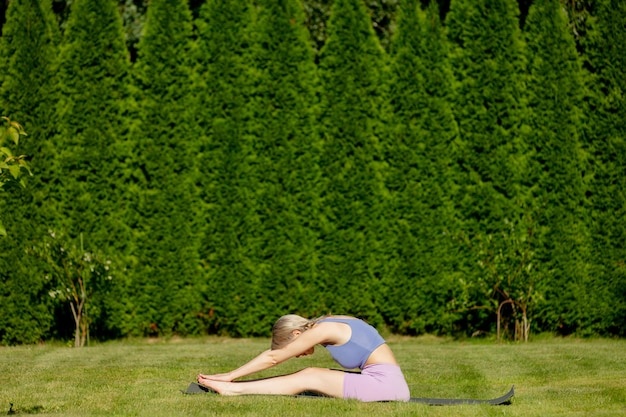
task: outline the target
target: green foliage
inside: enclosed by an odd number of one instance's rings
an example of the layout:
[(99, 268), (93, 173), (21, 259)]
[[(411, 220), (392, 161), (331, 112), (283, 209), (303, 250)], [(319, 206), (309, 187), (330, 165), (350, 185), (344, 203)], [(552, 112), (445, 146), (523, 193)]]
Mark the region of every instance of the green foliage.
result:
[(58, 215), (58, 229), (67, 231), (70, 237), (76, 237), (81, 233), (90, 237), (90, 242), (107, 254), (112, 254), (114, 247), (119, 257), (131, 242), (124, 216), (126, 208), (125, 186), (126, 178), (125, 161), (129, 152), (127, 133), (127, 120), (123, 118), (127, 107), (129, 61), (124, 42), (120, 17), (114, 0), (77, 0), (72, 3), (72, 7), (60, 52), (59, 79), (58, 89), (60, 100), (58, 108), (59, 132), (55, 139), (59, 167), (51, 177), (57, 187), (53, 191), (59, 200)]
[[(599, 4), (596, 21), (589, 34), (586, 60), (592, 71), (592, 94), (588, 111), (590, 122), (587, 144), (590, 154), (590, 167), (593, 175), (589, 185), (590, 225), (592, 242), (591, 255), (592, 269), (584, 288), (593, 288), (593, 292), (585, 291), (587, 304), (594, 313), (587, 315), (587, 309), (579, 311), (580, 323), (593, 332), (608, 329), (624, 337), (624, 322), (626, 318), (626, 221), (626, 172), (626, 128), (623, 122), (626, 117), (626, 78), (625, 73), (626, 63), (623, 51), (626, 46), (626, 29), (623, 24), (626, 14), (626, 5), (621, 1), (603, 0)], [(601, 289), (597, 298), (593, 296), (597, 288)]]
[[(20, 125), (5, 118), (2, 123), (0, 141), (7, 134), (15, 147), (12, 151), (7, 148), (8, 142), (0, 146), (5, 146), (0, 158), (5, 165), (0, 170), (0, 185), (8, 180), (19, 181), (18, 174), (31, 166), (41, 175), (48, 176), (50, 153), (46, 147), (46, 138), (53, 129), (53, 114), (55, 103), (51, 90), (55, 82), (54, 71), (54, 63), (58, 34), (49, 1), (17, 0), (12, 2), (7, 12), (8, 23), (3, 27), (3, 35), (0, 39), (0, 71), (3, 75), (0, 87), (0, 107), (2, 114), (7, 114), (12, 120), (19, 120)], [(37, 176), (29, 186), (28, 192), (18, 196), (8, 196), (0, 202), (0, 212), (4, 212), (10, 217), (14, 227), (13, 233), (24, 239), (26, 235), (19, 225), (27, 218), (38, 218), (45, 215), (40, 208), (41, 198), (41, 176)], [(17, 150), (19, 134), (23, 131), (21, 125), (27, 126), (31, 139), (19, 145), (19, 154), (13, 155)], [(22, 250), (14, 245), (7, 246), (5, 241), (3, 251)], [(11, 166), (11, 175), (7, 177), (8, 164)], [(28, 155), (28, 161), (24, 155)]]
[[(43, 275), (34, 274), (32, 259), (29, 264), (22, 262), (11, 253), (2, 251), (0, 257), (3, 267), (0, 271), (0, 344), (5, 345), (30, 344), (39, 342), (49, 338), (55, 325), (52, 302), (48, 294), (50, 283), (43, 279)], [(22, 249), (19, 257), (26, 258), (26, 251)], [(2, 240), (12, 240), (12, 235)]]
[[(74, 347), (84, 347), (89, 341), (91, 324), (95, 321), (102, 320), (102, 316), (106, 315), (107, 306), (102, 303), (103, 295), (109, 291), (113, 278), (111, 268), (111, 261), (103, 258), (99, 254), (89, 252), (84, 249), (83, 235), (81, 233), (79, 245), (73, 243), (63, 236), (58, 236), (51, 230), (48, 238), (42, 240), (40, 244), (31, 248), (31, 253), (43, 260), (45, 264), (44, 270), (46, 274), (44, 280), (50, 282), (49, 296), (54, 300), (70, 306), (75, 327), (74, 340)], [(93, 300), (99, 295), (100, 300)]]
[(198, 236), (196, 232), (195, 189), (195, 136), (191, 95), (191, 71), (192, 29), (191, 14), (185, 1), (155, 0), (150, 3), (144, 35), (138, 46), (138, 58), (133, 72), (135, 83), (137, 110), (136, 130), (132, 134), (134, 141), (133, 155), (136, 179), (133, 196), (134, 260), (132, 293), (136, 294), (133, 311), (133, 333), (146, 334), (161, 333), (198, 334), (203, 327), (198, 314), (203, 308), (203, 283), (199, 282)]
[[(7, 146), (15, 147), (19, 146), (19, 142), (20, 136), (27, 135), (20, 124), (6, 117), (2, 116), (2, 125), (0, 125), (0, 192), (3, 192), (6, 185), (7, 188), (16, 183), (25, 188), (23, 177), (25, 172), (32, 173), (26, 160), (26, 155), (14, 155), (12, 150)], [(0, 238), (7, 235), (6, 229), (0, 217)]]
[(245, 321), (239, 320), (251, 306), (258, 303), (256, 275), (257, 263), (255, 257), (257, 248), (253, 231), (260, 227), (256, 209), (256, 191), (252, 187), (251, 177), (255, 154), (246, 131), (250, 115), (249, 103), (252, 78), (249, 57), (251, 40), (250, 27), (253, 18), (251, 5), (245, 0), (228, 1), (209, 0), (202, 7), (197, 21), (198, 35), (196, 58), (198, 69), (194, 86), (195, 108), (199, 129), (197, 164), (202, 217), (199, 224), (202, 234), (199, 252), (203, 270), (203, 279), (207, 282), (206, 305), (207, 330), (240, 335), (248, 333), (255, 321), (248, 316)]
[(480, 274), (470, 285), (475, 293), (471, 300), (486, 300), (484, 305), (467, 304), (466, 308), (485, 311), (495, 315), (498, 341), (504, 334), (508, 339), (528, 341), (532, 324), (538, 305), (543, 301), (547, 283), (541, 281), (541, 277), (537, 272), (537, 258), (534, 246), (535, 242), (534, 226), (531, 218), (525, 217), (514, 223), (505, 219), (505, 226), (496, 234), (478, 235), (473, 238), (461, 236), (473, 256), (477, 258)]
[[(482, 0), (478, 2), (459, 0), (452, 2), (446, 22), (449, 28), (449, 36), (455, 47), (451, 53), (452, 63), (458, 83), (453, 107), (459, 127), (460, 140), (454, 156), (462, 170), (456, 201), (455, 211), (461, 222), (461, 228), (455, 234), (463, 236), (463, 241), (490, 242), (490, 252), (514, 249), (500, 238), (505, 235), (509, 224), (518, 225), (524, 217), (523, 199), (527, 193), (522, 181), (526, 173), (527, 143), (527, 116), (525, 94), (526, 61), (524, 53), (524, 44), (518, 23), (516, 2), (508, 0)], [(459, 268), (467, 285), (465, 298), (476, 308), (490, 304), (481, 288), (483, 279), (476, 253), (469, 248), (476, 245), (472, 242), (463, 256), (464, 262)], [(491, 329), (496, 317), (491, 311), (477, 310), (479, 314), (470, 316), (473, 325), (465, 326), (467, 331), (476, 326), (480, 330)], [(514, 257), (512, 252), (506, 258)]]
[(267, 335), (274, 320), (286, 311), (296, 311), (309, 316), (315, 307), (315, 296), (317, 272), (317, 239), (319, 231), (319, 189), (321, 178), (319, 166), (319, 136), (314, 127), (317, 107), (317, 79), (313, 53), (303, 21), (303, 13), (300, 2), (292, 0), (266, 0), (259, 3), (254, 27), (250, 60), (255, 74), (250, 103), (251, 118), (248, 129), (254, 156), (247, 181), (256, 198), (258, 225), (254, 230), (254, 256), (258, 267), (254, 272), (258, 280), (257, 297), (272, 294), (264, 305), (256, 305), (247, 311), (256, 333)]
[(323, 143), (321, 166), (324, 177), (321, 201), (323, 221), (321, 233), (319, 292), (327, 295), (318, 308), (321, 313), (345, 311), (379, 322), (379, 314), (374, 305), (375, 289), (384, 272), (385, 265), (382, 235), (385, 231), (383, 214), (385, 206), (383, 143), (386, 139), (385, 122), (386, 117), (384, 80), (386, 75), (386, 57), (373, 31), (367, 11), (360, 0), (338, 0), (334, 2), (327, 42), (321, 51), (319, 69), (321, 84), (320, 127)]
[[(49, 133), (42, 125), (42, 118), (46, 123), (54, 113), (55, 101), (51, 91), (56, 80), (54, 62), (56, 58), (59, 33), (49, 0), (13, 0), (6, 14), (7, 22), (4, 27), (0, 42), (2, 53), (0, 60), (0, 70), (2, 71), (0, 101), (0, 113), (8, 116), (14, 120), (19, 120), (33, 136), (38, 137)], [(41, 141), (33, 141), (26, 152), (32, 156), (41, 145)]]
[[(133, 243), (129, 228), (131, 221), (129, 213), (130, 174), (128, 168), (132, 148), (128, 128), (128, 76), (129, 66), (128, 53), (125, 47), (121, 21), (115, 1), (76, 0), (72, 4), (59, 54), (57, 93), (59, 101), (56, 116), (58, 120), (56, 132), (53, 138), (55, 168), (47, 178), (47, 197), (45, 207), (55, 215), (46, 226), (68, 237), (68, 241), (78, 240), (80, 235), (88, 236), (86, 251), (102, 253), (122, 270), (130, 264), (129, 257)], [(123, 298), (124, 291), (107, 298), (107, 316), (95, 326), (98, 330), (96, 337), (118, 336), (126, 319), (123, 313), (129, 297)], [(40, 235), (34, 240), (39, 241), (44, 237)]]
[(447, 21), (451, 41), (456, 45), (452, 53), (452, 63), (458, 83), (454, 108), (460, 131), (461, 145), (458, 156), (459, 162), (467, 177), (459, 195), (464, 196), (459, 203), (465, 218), (475, 220), (477, 230), (489, 231), (488, 223), (493, 220), (495, 228), (502, 218), (519, 214), (511, 210), (516, 204), (515, 200), (520, 194), (519, 184), (523, 175), (525, 108), (524, 88), (526, 63), (523, 39), (518, 28), (517, 13), (514, 2), (507, 0), (482, 0), (477, 3), (463, 0), (453, 1)]
[[(18, 147), (8, 142), (0, 146), (8, 146), (15, 157), (28, 156), (19, 159), (19, 164), (27, 164), (35, 175), (30, 177), (19, 192), (3, 192), (0, 198), (0, 215), (7, 229), (8, 237), (0, 240), (0, 264), (2, 293), (0, 300), (1, 343), (34, 343), (49, 335), (53, 320), (50, 303), (46, 294), (47, 283), (43, 281), (41, 271), (37, 262), (24, 252), (26, 247), (46, 230), (46, 223), (53, 215), (53, 208), (44, 202), (52, 197), (47, 186), (53, 167), (53, 155), (49, 139), (57, 124), (54, 115), (56, 104), (53, 89), (56, 81), (54, 64), (57, 54), (58, 32), (50, 1), (16, 0), (10, 2), (0, 43), (0, 113), (20, 122), (28, 133), (27, 140), (21, 140)], [(6, 187), (13, 189), (17, 183), (11, 174), (12, 185)], [(21, 168), (22, 178), (29, 173)]]
[[(141, 39), (146, 21), (149, 0), (117, 0), (124, 24), (124, 32), (127, 46), (134, 58), (138, 44)], [(301, 4), (305, 12), (305, 19), (304, 23), (311, 35), (311, 43), (316, 51), (322, 47), (328, 34), (327, 25), (333, 0), (302, 0)], [(399, 0), (368, 0), (364, 2), (372, 18), (372, 25), (380, 40), (382, 45), (386, 47), (390, 42), (395, 29), (395, 18), (398, 8)], [(65, 27), (73, 0), (53, 0), (57, 17), (62, 27)], [(189, 6), (194, 16), (198, 15), (201, 8), (208, 0), (189, 0)], [(2, 13), (2, 6), (0, 2), (0, 16)], [(443, 4), (447, 0), (441, 0)]]
[[(367, 8), (372, 20), (371, 24), (375, 31), (382, 46), (387, 47), (390, 43), (395, 30), (395, 18), (401, 2), (398, 0), (370, 0), (362, 2)], [(303, 0), (302, 4), (305, 12), (307, 28), (311, 35), (313, 45), (316, 50), (320, 50), (324, 45), (329, 34), (328, 24), (331, 16), (331, 10), (335, 0)]]
[[(529, 64), (528, 101), (530, 113), (528, 142), (530, 146), (528, 167), (525, 179), (530, 191), (528, 201), (533, 221), (532, 227), (534, 259), (533, 265), (535, 278), (541, 285), (535, 285), (535, 289), (545, 291), (546, 303), (538, 314), (541, 321), (541, 327), (556, 331), (561, 327), (569, 331), (576, 330), (576, 318), (584, 303), (579, 287), (584, 287), (583, 281), (588, 274), (588, 242), (584, 216), (583, 152), (580, 138), (583, 125), (582, 115), (584, 78), (574, 39), (568, 25), (568, 18), (558, 2), (538, 0), (531, 7), (525, 27)], [(563, 300), (562, 294), (573, 294), (567, 300)]]
[[(0, 113), (20, 122), (20, 125), (5, 118), (0, 127), (0, 141), (5, 140), (0, 158), (0, 188), (8, 181), (19, 181), (19, 173), (34, 164), (38, 172), (45, 171), (45, 164), (41, 164), (37, 156), (41, 155), (43, 149), (41, 137), (50, 131), (40, 127), (39, 123), (50, 123), (54, 102), (51, 98), (50, 91), (55, 79), (53, 75), (55, 51), (55, 45), (58, 35), (49, 1), (17, 0), (11, 3), (6, 15), (8, 22), (3, 28), (3, 34), (0, 40), (0, 71), (3, 75), (0, 79)], [(0, 201), (0, 212), (8, 212), (14, 225), (19, 223), (22, 212), (17, 201), (12, 201), (13, 197)], [(19, 144), (19, 154), (13, 154), (17, 151), (19, 135), (24, 133), (22, 126), (26, 126), (33, 139)], [(36, 210), (35, 205), (28, 207), (31, 212)], [(14, 147), (12, 151), (8, 146), (10, 141)], [(8, 205), (12, 210), (5, 209), (4, 204)], [(32, 161), (27, 163), (25, 155)]]
[(383, 293), (382, 301), (378, 303), (392, 329), (399, 333), (449, 332), (454, 321), (455, 266), (458, 261), (450, 232), (455, 229), (451, 198), (454, 194), (454, 162), (451, 157), (458, 131), (450, 105), (453, 77), (448, 58), (448, 45), (436, 4), (432, 3), (427, 12), (421, 10), (417, 1), (403, 1), (401, 5), (398, 27), (392, 46), (391, 76), (389, 80), (390, 98), (393, 109), (392, 125), (394, 130), (386, 150), (389, 167), (387, 186), (393, 196), (389, 212), (393, 220), (390, 225), (394, 251), (390, 261), (394, 266), (381, 289)]
[[(12, 181), (2, 188), (9, 192), (28, 171), (16, 167), (26, 162), (35, 174), (18, 193), (2, 192), (0, 212), (8, 237), (0, 240), (0, 343), (13, 344), (73, 336), (64, 330), (72, 319), (70, 304), (54, 302), (48, 293), (59, 289), (44, 273), (65, 260), (60, 252), (43, 260), (31, 254), (53, 229), (64, 235), (64, 248), (86, 235), (88, 247), (74, 250), (74, 266), (87, 267), (81, 254), (97, 252), (117, 266), (110, 286), (92, 287), (89, 328), (94, 337), (215, 333), (266, 336), (276, 316), (290, 311), (310, 316), (332, 313), (355, 314), (397, 333), (483, 334), (498, 331), (509, 338), (527, 338), (529, 331), (622, 335), (626, 312), (624, 177), (624, 8), (615, 0), (570, 1), (460, 0), (333, 0), (206, 0), (11, 0), (0, 40), (0, 112), (23, 125), (29, 136), (16, 147), (10, 137), (4, 139), (1, 174)], [(61, 40), (54, 12), (64, 33)]]
[[(25, 258), (21, 239), (25, 238), (20, 234), (7, 236), (7, 232), (0, 217), (0, 237), (3, 244), (0, 253), (0, 280), (2, 284), (0, 294), (0, 344), (8, 344), (31, 343), (37, 342), (47, 332), (51, 320), (45, 299), (42, 303), (42, 293), (47, 285), (40, 279), (32, 279), (32, 270), (25, 270), (24, 263), (19, 261)], [(24, 155), (15, 156), (8, 146), (17, 147), (20, 143), (20, 137), (26, 134), (20, 124), (3, 116), (0, 128), (0, 193), (2, 208), (10, 208), (14, 200), (5, 199), (5, 193), (17, 184), (22, 187), (26, 187), (22, 176), (30, 170)], [(2, 215), (19, 210), (2, 210)], [(10, 224), (11, 229), (15, 230), (14, 224)], [(15, 258), (16, 252), (19, 257)]]
[[(2, 115), (2, 125), (0, 125), (0, 189), (10, 185), (11, 183), (18, 182), (23, 188), (25, 185), (23, 179), (24, 172), (28, 172), (32, 176), (28, 163), (25, 159), (27, 155), (14, 155), (9, 146), (18, 148), (20, 137), (27, 135), (23, 128), (19, 123), (8, 118)], [(0, 229), (0, 234), (6, 234), (5, 229)]]

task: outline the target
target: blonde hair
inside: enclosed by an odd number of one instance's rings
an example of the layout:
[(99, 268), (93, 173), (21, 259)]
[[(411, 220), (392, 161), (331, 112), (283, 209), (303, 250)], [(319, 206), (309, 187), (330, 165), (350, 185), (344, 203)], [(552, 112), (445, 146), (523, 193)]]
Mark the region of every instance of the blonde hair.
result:
[(274, 350), (279, 349), (290, 343), (293, 336), (293, 331), (298, 330), (303, 332), (312, 328), (320, 319), (307, 319), (298, 315), (292, 314), (281, 316), (274, 324), (272, 330), (272, 336), (271, 349)]

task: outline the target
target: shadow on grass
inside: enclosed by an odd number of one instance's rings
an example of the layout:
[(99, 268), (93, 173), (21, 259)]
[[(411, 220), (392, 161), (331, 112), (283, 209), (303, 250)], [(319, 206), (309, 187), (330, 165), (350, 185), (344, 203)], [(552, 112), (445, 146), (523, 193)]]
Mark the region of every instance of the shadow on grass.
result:
[(45, 412), (44, 407), (39, 405), (28, 407), (15, 407), (13, 403), (11, 403), (7, 415), (28, 414), (40, 414)]

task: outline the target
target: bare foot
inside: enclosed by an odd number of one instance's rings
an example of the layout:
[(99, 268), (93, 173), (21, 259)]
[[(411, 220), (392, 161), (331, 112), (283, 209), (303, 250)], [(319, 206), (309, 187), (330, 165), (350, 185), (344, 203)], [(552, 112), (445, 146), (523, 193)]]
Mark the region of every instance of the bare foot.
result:
[(206, 378), (200, 374), (197, 379), (199, 384), (209, 388), (221, 395), (237, 395), (229, 390), (228, 391), (228, 386), (233, 384), (232, 383), (213, 380)]

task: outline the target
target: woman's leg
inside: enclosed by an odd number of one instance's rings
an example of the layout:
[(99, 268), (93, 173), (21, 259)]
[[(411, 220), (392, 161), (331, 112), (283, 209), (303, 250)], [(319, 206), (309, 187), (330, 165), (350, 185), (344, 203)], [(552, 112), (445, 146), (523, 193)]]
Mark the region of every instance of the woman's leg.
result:
[(241, 395), (256, 394), (279, 395), (295, 395), (307, 390), (317, 392), (329, 396), (343, 398), (343, 391), (345, 372), (320, 368), (308, 368), (293, 374), (252, 381), (230, 382), (215, 381), (199, 377), (198, 382), (203, 385), (213, 389), (223, 395)]

